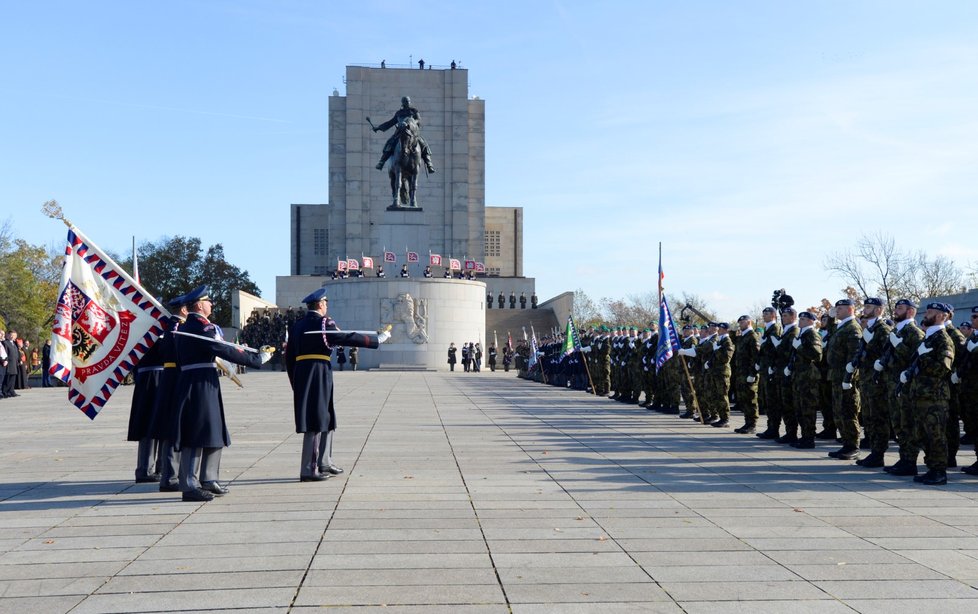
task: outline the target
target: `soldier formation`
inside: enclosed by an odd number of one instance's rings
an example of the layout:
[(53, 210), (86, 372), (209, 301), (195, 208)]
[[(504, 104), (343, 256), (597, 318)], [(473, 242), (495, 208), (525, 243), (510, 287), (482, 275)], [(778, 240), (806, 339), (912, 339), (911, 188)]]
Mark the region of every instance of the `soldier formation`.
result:
[[(517, 348), (521, 376), (557, 386), (574, 388), (722, 429), (730, 427), (731, 400), (745, 420), (734, 432), (801, 449), (814, 449), (818, 440), (840, 445), (827, 456), (898, 476), (907, 476), (924, 485), (946, 485), (948, 467), (956, 467), (960, 444), (973, 445), (978, 455), (978, 307), (972, 308), (971, 320), (954, 327), (952, 306), (936, 302), (927, 304), (917, 325), (918, 306), (908, 299), (898, 300), (891, 320), (885, 316), (883, 300), (871, 296), (863, 301), (861, 313), (856, 315), (856, 302), (846, 297), (819, 310), (798, 311), (788, 303), (765, 308), (758, 327), (747, 314), (738, 318), (735, 331), (725, 321), (683, 325), (678, 353), (656, 365), (659, 333), (654, 322), (647, 328), (597, 326), (581, 334), (581, 352), (565, 353), (561, 334), (543, 339), (534, 362), (526, 345)], [(894, 465), (884, 466), (884, 454), (895, 439), (900, 457)], [(961, 471), (978, 477), (978, 461)], [(917, 471), (921, 450), (926, 472)], [(766, 416), (766, 427), (758, 433), (760, 416)], [(816, 429), (818, 414), (822, 413), (822, 431)]]

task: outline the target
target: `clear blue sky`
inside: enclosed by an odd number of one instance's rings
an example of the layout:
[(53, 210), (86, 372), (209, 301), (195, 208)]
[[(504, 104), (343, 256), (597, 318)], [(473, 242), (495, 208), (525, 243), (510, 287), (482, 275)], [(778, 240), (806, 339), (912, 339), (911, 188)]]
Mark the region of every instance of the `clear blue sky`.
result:
[(826, 253), (851, 246), (862, 232), (888, 231), (900, 246), (953, 256), (962, 266), (978, 260), (973, 233), (978, 216), (978, 2), (567, 2), (420, 3), (287, 1), (41, 2), (3, 1), (0, 22), (0, 219), (10, 219), (20, 237), (45, 244), (63, 241), (63, 226), (40, 215), (40, 203), (55, 197), (79, 226), (103, 248), (124, 252), (131, 241), (182, 234), (224, 244), (229, 260), (249, 271), (267, 298), (274, 298), (274, 276), (289, 273), (289, 203), (327, 202), (327, 97), (341, 82), (347, 63), (461, 62), (470, 72), (470, 94), (486, 99), (487, 204), (525, 207), (525, 274), (536, 277), (542, 298), (579, 286), (595, 298), (641, 294), (655, 288), (656, 244), (664, 242), (667, 290), (700, 293), (722, 314), (732, 316), (769, 299), (772, 288), (785, 286), (802, 304), (837, 295), (841, 283), (822, 270)]

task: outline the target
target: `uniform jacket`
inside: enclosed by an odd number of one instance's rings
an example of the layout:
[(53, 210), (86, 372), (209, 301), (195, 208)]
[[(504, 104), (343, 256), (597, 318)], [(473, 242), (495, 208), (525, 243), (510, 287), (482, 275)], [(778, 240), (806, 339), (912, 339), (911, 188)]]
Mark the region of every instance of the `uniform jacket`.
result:
[(834, 384), (842, 384), (846, 375), (845, 367), (855, 359), (859, 349), (862, 330), (854, 316), (844, 324), (838, 326), (832, 335), (828, 343), (827, 354), (830, 381)]

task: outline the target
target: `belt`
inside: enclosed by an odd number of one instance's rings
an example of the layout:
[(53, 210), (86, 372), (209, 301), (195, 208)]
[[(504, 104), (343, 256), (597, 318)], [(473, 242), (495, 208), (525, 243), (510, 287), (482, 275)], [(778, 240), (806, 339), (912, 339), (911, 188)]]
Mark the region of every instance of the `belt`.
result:
[(162, 366), (149, 366), (145, 367), (141, 367), (136, 370), (137, 374), (147, 372), (161, 371), (165, 368)]
[(165, 362), (163, 366), (165, 368), (176, 368), (177, 366), (178, 365), (174, 362)]
[(193, 363), (195, 364), (183, 365), (180, 366), (180, 370), (183, 371), (198, 369), (211, 368), (215, 369), (217, 368), (215, 363)]
[(322, 360), (327, 362), (331, 361), (331, 357), (329, 355), (317, 354), (308, 354), (304, 355), (297, 356), (296, 361), (309, 360)]

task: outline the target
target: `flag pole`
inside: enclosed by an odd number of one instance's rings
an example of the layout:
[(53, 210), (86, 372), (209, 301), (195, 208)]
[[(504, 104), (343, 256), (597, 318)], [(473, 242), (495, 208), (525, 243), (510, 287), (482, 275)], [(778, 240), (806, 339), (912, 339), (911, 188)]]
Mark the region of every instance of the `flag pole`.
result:
[[(680, 354), (678, 357), (682, 366), (687, 383), (689, 387), (693, 407), (688, 409), (697, 413), (701, 421), (705, 426), (705, 418), (703, 412), (700, 410), (695, 389), (687, 363), (684, 356)], [(660, 309), (661, 309), (663, 289), (662, 282), (663, 278), (662, 267), (662, 243), (659, 241), (659, 259), (658, 290)], [(662, 333), (662, 322), (660, 322), (660, 336)]]
[[(587, 363), (586, 355), (585, 357), (583, 350), (580, 350), (581, 358), (583, 364), (587, 375), (589, 385), (590, 385), (592, 394), (596, 396), (597, 395), (591, 376)], [(577, 328), (571, 315), (570, 320), (573, 327), (572, 330), (573, 332), (577, 332)], [(580, 335), (578, 333), (578, 340), (580, 339)]]

